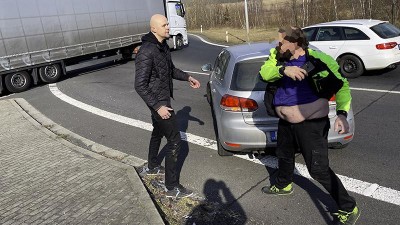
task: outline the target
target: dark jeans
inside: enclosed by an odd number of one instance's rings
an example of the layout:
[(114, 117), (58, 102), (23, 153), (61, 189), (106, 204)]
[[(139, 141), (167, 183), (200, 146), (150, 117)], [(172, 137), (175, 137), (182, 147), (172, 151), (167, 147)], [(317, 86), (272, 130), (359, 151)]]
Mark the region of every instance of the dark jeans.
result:
[(348, 193), (339, 179), (329, 166), (328, 151), (328, 143), (327, 138), (330, 125), (328, 117), (318, 119), (308, 120), (299, 123), (293, 124), (281, 119), (279, 120), (278, 129), (278, 138), (276, 154), (279, 160), (279, 168), (278, 175), (276, 179), (276, 185), (279, 189), (285, 187), (293, 181), (293, 176), (295, 165), (295, 152), (299, 149), (303, 156), (308, 170), (312, 178), (319, 182), (330, 194), (337, 204), (340, 210), (348, 211), (352, 211), (356, 204), (355, 200)]
[(165, 167), (165, 184), (168, 189), (172, 189), (179, 185), (180, 174), (178, 174), (177, 168), (177, 164), (178, 156), (180, 149), (181, 138), (180, 133), (176, 119), (176, 114), (172, 111), (170, 111), (171, 117), (165, 120), (160, 117), (157, 112), (151, 109), (152, 117), (151, 115), (152, 120), (153, 128), (150, 141), (148, 157), (148, 164), (149, 170), (159, 166), (158, 160), (158, 156), (161, 142), (162, 138), (165, 136), (167, 140), (166, 148)]

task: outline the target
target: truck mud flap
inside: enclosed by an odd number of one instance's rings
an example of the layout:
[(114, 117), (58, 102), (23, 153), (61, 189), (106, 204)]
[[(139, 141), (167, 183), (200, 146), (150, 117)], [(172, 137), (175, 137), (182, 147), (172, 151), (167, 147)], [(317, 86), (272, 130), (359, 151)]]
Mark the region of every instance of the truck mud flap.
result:
[(3, 77), (1, 74), (0, 79), (0, 96), (2, 94), (4, 89), (3, 86)]
[(31, 76), (32, 76), (34, 85), (37, 85), (39, 82), (38, 70), (37, 68), (33, 68)]

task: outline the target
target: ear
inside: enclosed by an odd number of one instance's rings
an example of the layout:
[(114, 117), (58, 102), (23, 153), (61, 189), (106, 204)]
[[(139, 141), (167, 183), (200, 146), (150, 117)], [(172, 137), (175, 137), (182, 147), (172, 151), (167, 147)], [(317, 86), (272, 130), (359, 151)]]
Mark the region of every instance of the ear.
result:
[(153, 27), (151, 27), (151, 31), (152, 33), (156, 33), (156, 29)]

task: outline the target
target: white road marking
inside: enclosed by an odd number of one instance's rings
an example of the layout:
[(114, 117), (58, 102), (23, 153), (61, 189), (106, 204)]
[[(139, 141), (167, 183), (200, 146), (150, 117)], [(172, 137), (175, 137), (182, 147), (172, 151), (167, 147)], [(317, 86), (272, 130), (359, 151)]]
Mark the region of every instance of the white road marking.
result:
[(4, 96), (0, 97), (0, 99), (6, 98), (10, 96), (15, 95), (13, 94), (15, 93)]
[(183, 72), (194, 74), (207, 75), (209, 75), (209, 73), (199, 72), (189, 71), (185, 71)]
[[(378, 184), (366, 182), (341, 175), (338, 175), (346, 188), (346, 189), (355, 193), (400, 206), (400, 191), (378, 185)], [(71, 98), (60, 91), (55, 84), (49, 84), (50, 91), (57, 97), (63, 101), (68, 103), (74, 106), (102, 117), (135, 127), (150, 131), (152, 130), (152, 124), (130, 118), (106, 111), (100, 109)], [(217, 141), (195, 135), (190, 133), (181, 132), (181, 136), (182, 140), (207, 148), (214, 150), (217, 150)], [(250, 158), (246, 155), (234, 155), (237, 157), (243, 159), (272, 168), (278, 168), (277, 158), (271, 156), (267, 156), (260, 159)], [(296, 162), (295, 173), (307, 178), (312, 179), (309, 174), (305, 165), (297, 163)]]
[(217, 44), (209, 42), (205, 40), (201, 37), (197, 35), (193, 34), (188, 34), (194, 36), (198, 38), (203, 42), (214, 46), (222, 47), (226, 48), (224, 47), (229, 47), (229, 46)]
[(385, 93), (400, 94), (400, 91), (396, 91), (382, 90), (376, 89), (360, 88), (350, 87), (351, 90), (367, 91), (372, 92), (380, 92)]

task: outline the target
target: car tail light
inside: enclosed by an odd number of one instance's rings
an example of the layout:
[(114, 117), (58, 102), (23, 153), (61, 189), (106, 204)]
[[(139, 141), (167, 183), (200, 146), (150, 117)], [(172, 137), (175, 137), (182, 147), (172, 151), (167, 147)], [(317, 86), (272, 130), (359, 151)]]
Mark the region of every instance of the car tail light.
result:
[(334, 94), (329, 100), (329, 104), (331, 105), (335, 105), (336, 103), (336, 97)]
[(239, 97), (225, 94), (222, 98), (220, 104), (221, 108), (226, 111), (243, 112), (250, 112), (254, 111), (258, 109), (258, 105), (256, 101), (252, 99)]
[(397, 43), (395, 42), (391, 42), (387, 43), (377, 44), (376, 47), (378, 50), (391, 49), (396, 47), (397, 45)]

